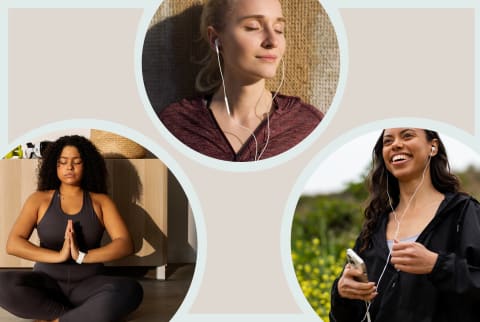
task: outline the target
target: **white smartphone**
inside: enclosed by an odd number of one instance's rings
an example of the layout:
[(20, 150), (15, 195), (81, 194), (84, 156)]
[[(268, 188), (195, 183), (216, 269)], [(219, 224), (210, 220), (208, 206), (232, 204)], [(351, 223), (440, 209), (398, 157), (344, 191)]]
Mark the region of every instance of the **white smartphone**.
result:
[(357, 279), (359, 280), (357, 281), (364, 282), (368, 282), (368, 279), (366, 266), (364, 262), (361, 257), (357, 254), (352, 249), (348, 248), (346, 252), (347, 262), (357, 269), (358, 269), (363, 273), (361, 277)]

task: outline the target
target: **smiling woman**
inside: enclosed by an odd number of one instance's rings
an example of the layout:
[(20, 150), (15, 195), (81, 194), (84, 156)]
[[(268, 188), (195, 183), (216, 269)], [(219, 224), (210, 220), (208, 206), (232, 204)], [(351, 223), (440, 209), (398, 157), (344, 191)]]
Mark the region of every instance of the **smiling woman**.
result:
[[(200, 95), (175, 102), (158, 112), (159, 117), (165, 127), (180, 141), (192, 149), (203, 154), (217, 159), (231, 161), (257, 161), (278, 155), (290, 149), (299, 143), (313, 131), (323, 118), (323, 112), (297, 97), (284, 95), (279, 92), (285, 80), (284, 56), (287, 48), (287, 43), (285, 35), (287, 23), (279, 0), (258, 1), (254, 0), (209, 0), (203, 5), (200, 23), (200, 35), (209, 49), (203, 60), (203, 64), (196, 77), (196, 88)], [(279, 75), (280, 79), (273, 92), (267, 89), (266, 81)]]
[(330, 318), (336, 322), (348, 321), (452, 321), (477, 321), (476, 308), (480, 291), (480, 242), (478, 238), (480, 231), (480, 205), (473, 197), (459, 191), (459, 181), (450, 171), (445, 147), (437, 132), (419, 128), (395, 128), (384, 130), (376, 142), (373, 152), (373, 166), (369, 176), (370, 197), (364, 212), (365, 218), (363, 226), (354, 248), (366, 264), (369, 282), (359, 281), (362, 273), (348, 263), (340, 276), (332, 285)]

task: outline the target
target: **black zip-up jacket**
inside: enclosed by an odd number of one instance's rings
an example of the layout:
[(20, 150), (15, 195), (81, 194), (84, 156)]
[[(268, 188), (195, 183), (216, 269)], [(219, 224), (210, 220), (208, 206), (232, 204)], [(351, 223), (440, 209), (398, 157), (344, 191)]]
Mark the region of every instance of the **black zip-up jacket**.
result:
[[(418, 237), (417, 241), (430, 250), (439, 254), (437, 261), (431, 273), (418, 275), (398, 271), (389, 263), (380, 283), (377, 287), (379, 293), (370, 306), (370, 314), (373, 322), (461, 322), (480, 321), (480, 204), (470, 196), (459, 193), (445, 194), (445, 197), (432, 220)], [(356, 243), (355, 250), (365, 260), (369, 281), (377, 281), (385, 265), (389, 251), (386, 240), (386, 227), (388, 214), (384, 214), (366, 250), (359, 253), (359, 239)], [(337, 288), (338, 278), (332, 286), (330, 318), (332, 322), (360, 322), (365, 317), (366, 307), (364, 302), (359, 300), (351, 300), (340, 297)]]

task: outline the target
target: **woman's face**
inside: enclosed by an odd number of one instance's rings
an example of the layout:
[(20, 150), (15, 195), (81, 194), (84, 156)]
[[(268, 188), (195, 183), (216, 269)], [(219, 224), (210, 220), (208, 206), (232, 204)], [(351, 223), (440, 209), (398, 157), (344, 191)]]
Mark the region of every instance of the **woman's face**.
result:
[(429, 164), (430, 158), (437, 153), (438, 144), (437, 140), (427, 141), (426, 133), (423, 129), (411, 128), (393, 128), (384, 130), (383, 139), (383, 148), (382, 152), (384, 161), (387, 168), (400, 182), (416, 179), (422, 176), (422, 173)]
[(228, 76), (233, 76), (247, 82), (254, 82), (264, 78), (270, 78), (274, 77), (278, 66), (285, 51), (286, 46), (284, 33), (285, 29), (285, 18), (283, 17), (281, 5), (278, 0), (236, 0), (233, 5), (233, 9), (227, 18), (225, 28), (219, 35), (220, 49), (224, 63), (224, 73)]
[(80, 154), (78, 150), (75, 146), (65, 146), (62, 151), (57, 161), (57, 175), (62, 184), (74, 185), (79, 186), (81, 182), (83, 174), (83, 161)]

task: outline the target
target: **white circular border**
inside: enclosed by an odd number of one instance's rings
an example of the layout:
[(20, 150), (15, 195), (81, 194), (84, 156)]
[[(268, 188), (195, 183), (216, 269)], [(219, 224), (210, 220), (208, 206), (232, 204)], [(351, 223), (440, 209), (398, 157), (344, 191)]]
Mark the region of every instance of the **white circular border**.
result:
[(280, 248), (284, 273), (288, 284), (297, 303), (305, 314), (318, 316), (310, 305), (303, 293), (297, 279), (294, 269), (293, 262), (291, 256), (291, 233), (294, 215), (298, 201), (307, 182), (310, 177), (325, 160), (333, 153), (347, 143), (362, 135), (377, 131), (379, 136), (382, 129), (396, 127), (411, 127), (424, 128), (438, 131), (440, 136), (443, 134), (458, 140), (463, 143), (474, 151), (480, 153), (480, 142), (476, 140), (474, 135), (468, 133), (451, 125), (423, 118), (396, 118), (369, 123), (351, 130), (333, 141), (320, 152), (313, 159), (305, 168), (299, 177), (291, 192), (282, 220)]
[[(156, 114), (148, 98), (145, 87), (143, 84), (142, 65), (142, 56), (143, 44), (148, 28), (150, 21), (157, 9), (155, 6), (154, 12), (144, 13), (137, 37), (136, 42), (136, 56), (137, 58), (135, 62), (138, 90), (147, 114), (156, 128), (170, 145), (189, 158), (200, 163), (205, 166), (210, 168), (232, 172), (250, 172), (266, 170), (285, 163), (294, 158), (299, 156), (313, 144), (329, 125), (337, 110), (344, 91), (348, 66), (347, 47), (347, 42), (343, 24), (337, 9), (328, 1), (318, 1), (326, 12), (335, 31), (340, 53), (340, 67), (336, 93), (328, 110), (319, 125), (304, 139), (300, 143), (288, 150), (276, 156), (264, 160), (247, 162), (236, 162), (219, 160), (205, 155), (190, 148), (178, 139), (165, 127)], [(160, 7), (163, 1), (159, 2)]]
[(195, 265), (195, 269), (191, 283), (186, 295), (180, 306), (174, 314), (174, 316), (187, 313), (187, 308), (191, 307), (193, 299), (196, 297), (204, 273), (207, 253), (207, 241), (206, 232), (201, 205), (194, 188), (192, 184), (184, 172), (175, 160), (162, 148), (156, 143), (142, 134), (127, 127), (122, 125), (110, 122), (93, 119), (73, 119), (44, 125), (34, 130), (30, 131), (15, 139), (7, 145), (4, 152), (2, 146), (0, 150), (0, 155), (5, 155), (16, 146), (56, 131), (68, 132), (69, 129), (99, 129), (109, 131), (123, 136), (132, 140), (146, 148), (165, 164), (179, 182), (187, 198), (193, 214), (195, 227), (197, 232), (197, 259)]

